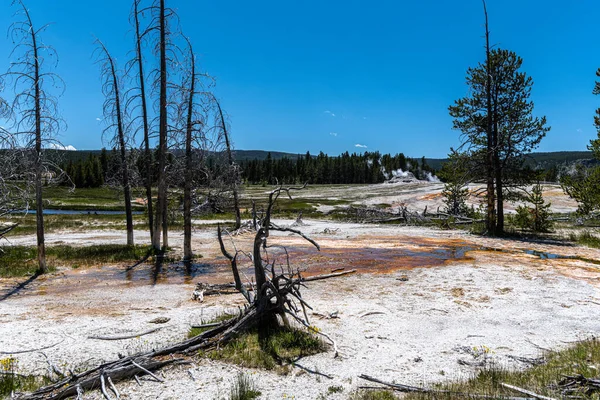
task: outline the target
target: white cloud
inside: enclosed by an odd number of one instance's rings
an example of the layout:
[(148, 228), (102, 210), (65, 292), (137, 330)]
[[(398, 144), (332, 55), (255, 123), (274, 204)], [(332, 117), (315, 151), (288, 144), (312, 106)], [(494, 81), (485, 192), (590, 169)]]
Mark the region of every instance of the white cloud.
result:
[(332, 136), (337, 137), (338, 135), (338, 133), (334, 132), (332, 132), (328, 133)]
[(96, 122), (97, 120), (99, 122), (103, 120), (100, 118), (96, 118)]
[(367, 148), (368, 146), (360, 144), (355, 144), (355, 147), (358, 148)]
[(50, 144), (46, 147), (50, 149), (60, 150), (73, 151), (77, 151), (77, 150), (74, 146), (70, 145), (64, 146), (59, 144), (53, 143)]
[(332, 112), (328, 110), (324, 111), (324, 113), (330, 115), (332, 117), (337, 117), (335, 116), (337, 115)]

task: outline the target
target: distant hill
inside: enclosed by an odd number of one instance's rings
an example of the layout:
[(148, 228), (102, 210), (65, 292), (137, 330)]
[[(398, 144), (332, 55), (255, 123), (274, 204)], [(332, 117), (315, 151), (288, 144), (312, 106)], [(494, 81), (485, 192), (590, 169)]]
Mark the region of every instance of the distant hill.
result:
[[(561, 151), (559, 152), (535, 152), (527, 156), (527, 165), (531, 166), (538, 169), (548, 169), (556, 166), (572, 164), (577, 161), (588, 160), (593, 160), (593, 153), (590, 151)], [(426, 162), (435, 170), (439, 170), (443, 164), (448, 160), (446, 159), (440, 159), (426, 158)]]
[[(269, 151), (259, 150), (234, 150), (233, 152), (236, 160), (242, 161), (258, 159), (259, 160), (263, 160), (267, 158)], [(272, 159), (280, 159), (285, 158), (296, 159), (299, 154), (303, 155), (307, 152), (301, 153), (290, 153), (270, 151)]]
[(544, 152), (532, 153), (529, 158), (534, 166), (541, 169), (545, 169), (564, 164), (570, 164), (576, 161), (585, 160), (590, 160), (594, 158), (592, 151), (564, 151), (560, 152)]

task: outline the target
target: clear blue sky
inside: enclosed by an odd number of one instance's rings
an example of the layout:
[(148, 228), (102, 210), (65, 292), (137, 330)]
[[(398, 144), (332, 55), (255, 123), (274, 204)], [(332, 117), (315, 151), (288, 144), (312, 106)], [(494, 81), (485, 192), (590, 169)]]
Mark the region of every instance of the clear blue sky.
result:
[[(382, 0), (376, 1), (332, 0), (238, 1), (167, 0), (168, 5), (178, 10), (183, 30), (192, 40), (204, 69), (217, 78), (216, 93), (230, 116), (235, 145), (239, 149), (262, 149), (291, 152), (320, 151), (335, 155), (345, 151), (364, 151), (357, 144), (383, 152), (402, 152), (411, 156), (444, 157), (450, 147), (459, 144), (459, 133), (452, 130), (447, 108), (454, 100), (466, 94), (465, 71), (483, 58), (483, 14), (480, 0)], [(524, 70), (535, 80), (533, 94), (537, 115), (546, 115), (552, 130), (541, 144), (540, 151), (583, 150), (596, 133), (592, 124), (594, 110), (600, 105), (600, 98), (591, 94), (596, 70), (600, 65), (600, 29), (596, 21), (600, 13), (600, 1), (593, 0), (488, 0), (493, 44), (516, 51), (524, 60)], [(100, 37), (123, 64), (132, 45), (128, 18), (130, 0), (25, 0), (36, 25), (53, 22), (43, 39), (57, 49), (60, 59), (57, 71), (67, 83), (66, 92), (60, 100), (62, 115), (68, 123), (68, 130), (61, 134), (62, 143), (81, 149), (102, 148), (101, 129), (102, 98), (98, 68), (92, 57), (94, 35)], [(0, 31), (9, 27), (14, 9), (4, 0), (0, 8)], [(11, 46), (5, 36), (0, 36), (0, 71), (7, 68)]]

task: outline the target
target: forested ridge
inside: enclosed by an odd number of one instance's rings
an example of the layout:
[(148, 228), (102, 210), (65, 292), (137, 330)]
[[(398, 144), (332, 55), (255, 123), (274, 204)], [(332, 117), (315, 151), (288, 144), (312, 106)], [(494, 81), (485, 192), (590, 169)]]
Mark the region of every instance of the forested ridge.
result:
[[(378, 152), (352, 153), (346, 152), (336, 157), (327, 155), (322, 152), (315, 156), (308, 152), (303, 155), (294, 155), (282, 153), (280, 158), (274, 158), (270, 152), (265, 152), (266, 157), (240, 160), (241, 177), (244, 182), (251, 184), (301, 183), (324, 184), (364, 184), (381, 183), (390, 178), (399, 171), (413, 173), (417, 179), (426, 180), (434, 174), (435, 170), (430, 167), (425, 158), (417, 159), (407, 157), (402, 153), (394, 155), (386, 154), (382, 155)], [(56, 159), (70, 179), (63, 182), (64, 185), (73, 185), (80, 188), (97, 187), (118, 179), (120, 161), (116, 151), (103, 149), (99, 151), (64, 151), (66, 152), (54, 151)], [(145, 167), (141, 160), (139, 151), (134, 150), (129, 152), (134, 170), (140, 176)], [(222, 161), (222, 157), (214, 156), (209, 164), (213, 168), (218, 168)], [(156, 163), (154, 162), (155, 169), (151, 175), (157, 176)], [(253, 151), (255, 155), (260, 156), (257, 152)]]

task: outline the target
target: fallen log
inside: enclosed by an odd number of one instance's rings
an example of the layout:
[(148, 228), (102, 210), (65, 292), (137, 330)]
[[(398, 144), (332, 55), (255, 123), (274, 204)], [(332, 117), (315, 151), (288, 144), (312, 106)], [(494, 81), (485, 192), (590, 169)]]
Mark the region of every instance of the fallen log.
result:
[(88, 336), (88, 339), (103, 340), (109, 341), (118, 340), (123, 340), (140, 337), (154, 333), (162, 329), (162, 327), (160, 327), (145, 332), (126, 335), (118, 336)]
[[(198, 283), (195, 292), (201, 293), (205, 296), (231, 294), (239, 294), (239, 290), (235, 289), (236, 285), (234, 283), (222, 284), (212, 284)], [(298, 278), (298, 282), (309, 282), (321, 280), (338, 277), (355, 273), (358, 271), (354, 268), (353, 270), (336, 272), (332, 273)], [(254, 287), (251, 283), (246, 283), (242, 286), (248, 291), (254, 291)]]
[(353, 270), (337, 272), (335, 273), (327, 274), (312, 276), (304, 278), (304, 277), (299, 280), (302, 282), (308, 282), (322, 280), (346, 275), (356, 273), (357, 271), (358, 270), (354, 269)]
[(540, 400), (557, 400), (557, 399), (537, 394), (537, 393), (528, 390), (512, 385), (507, 384), (505, 383), (501, 383), (501, 386), (510, 389), (519, 393), (527, 395)]
[(223, 323), (219, 322), (215, 322), (217, 323), (212, 323), (200, 325), (191, 325), (191, 328), (196, 329), (203, 329), (215, 327), (219, 326)]
[(39, 348), (32, 349), (26, 350), (6, 351), (0, 351), (0, 355), (7, 355), (22, 354), (27, 353), (36, 352), (52, 348), (64, 342), (64, 338), (63, 340), (54, 344), (47, 346)]
[(359, 376), (359, 378), (372, 382), (381, 384), (385, 386), (393, 388), (395, 390), (404, 392), (408, 392), (425, 393), (429, 391), (427, 389), (411, 386), (400, 384), (391, 383), (385, 382), (373, 377), (363, 374)]
[(132, 378), (137, 375), (147, 374), (153, 376), (152, 372), (169, 365), (186, 363), (184, 358), (173, 358), (165, 360), (164, 356), (179, 354), (190, 354), (201, 349), (209, 349), (215, 347), (224, 340), (230, 340), (237, 327), (241, 329), (249, 327), (247, 323), (255, 313), (253, 309), (249, 308), (246, 313), (242, 316), (226, 321), (220, 326), (177, 344), (157, 350), (125, 357), (114, 361), (108, 362), (86, 371), (66, 377), (58, 382), (41, 388), (30, 394), (26, 394), (15, 398), (25, 400), (58, 400), (77, 395), (78, 389), (86, 391), (101, 388), (102, 375), (106, 379), (110, 378), (113, 382), (117, 382)]

